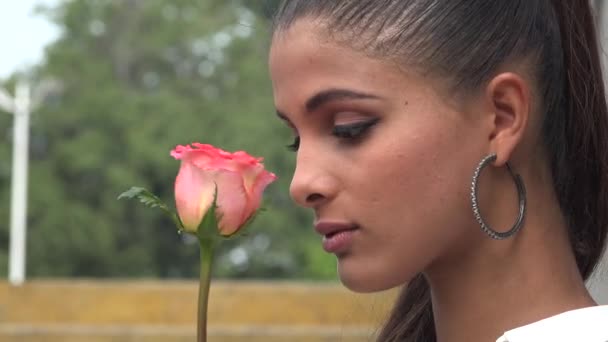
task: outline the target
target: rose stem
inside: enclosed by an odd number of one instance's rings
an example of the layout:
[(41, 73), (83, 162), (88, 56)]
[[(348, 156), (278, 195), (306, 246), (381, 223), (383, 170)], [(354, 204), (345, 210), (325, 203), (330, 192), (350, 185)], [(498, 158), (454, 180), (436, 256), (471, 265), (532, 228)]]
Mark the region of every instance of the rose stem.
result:
[(211, 275), (213, 252), (213, 243), (211, 240), (199, 239), (200, 251), (200, 276), (199, 287), (198, 310), (197, 337), (197, 342), (206, 342), (207, 336), (207, 319), (208, 301)]

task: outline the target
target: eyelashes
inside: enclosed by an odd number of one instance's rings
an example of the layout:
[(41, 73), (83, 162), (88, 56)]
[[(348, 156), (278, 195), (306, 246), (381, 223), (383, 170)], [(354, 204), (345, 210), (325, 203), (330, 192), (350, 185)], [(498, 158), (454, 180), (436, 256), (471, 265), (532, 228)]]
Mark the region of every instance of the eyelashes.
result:
[(377, 123), (379, 119), (377, 118), (372, 120), (364, 121), (346, 125), (339, 125), (334, 127), (331, 134), (339, 138), (348, 139), (354, 139), (359, 137), (365, 133), (369, 128)]
[[(353, 142), (362, 136), (370, 128), (376, 124), (379, 120), (379, 118), (374, 118), (376, 119), (365, 121), (359, 122), (351, 124), (334, 126), (332, 130), (332, 135), (336, 137), (347, 141), (348, 142)], [(287, 149), (294, 152), (299, 149), (300, 141), (300, 136), (295, 136), (293, 143), (286, 146)]]
[(285, 147), (290, 151), (295, 152), (299, 149), (300, 141), (300, 137), (298, 136), (297, 135), (294, 139), (293, 143), (290, 144)]

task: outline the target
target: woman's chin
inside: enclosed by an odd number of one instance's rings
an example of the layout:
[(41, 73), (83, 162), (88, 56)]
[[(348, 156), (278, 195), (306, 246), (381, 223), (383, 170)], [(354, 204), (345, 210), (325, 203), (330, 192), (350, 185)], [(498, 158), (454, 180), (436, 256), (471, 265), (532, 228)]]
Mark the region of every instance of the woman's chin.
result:
[(388, 275), (383, 275), (379, 273), (377, 268), (375, 269), (363, 267), (359, 265), (352, 264), (345, 260), (339, 260), (338, 265), (338, 275), (341, 282), (345, 287), (354, 292), (361, 293), (368, 293), (384, 291), (405, 284), (409, 278), (405, 280), (398, 279), (394, 279), (394, 274)]

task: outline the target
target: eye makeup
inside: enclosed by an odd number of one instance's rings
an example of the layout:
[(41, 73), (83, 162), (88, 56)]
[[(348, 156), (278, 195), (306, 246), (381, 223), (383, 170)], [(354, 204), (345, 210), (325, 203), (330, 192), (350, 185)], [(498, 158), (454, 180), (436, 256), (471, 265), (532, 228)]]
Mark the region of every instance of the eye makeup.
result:
[[(377, 124), (380, 119), (375, 117), (374, 119), (347, 124), (337, 125), (333, 127), (332, 131), (332, 135), (338, 138), (349, 141), (354, 141), (360, 138), (366, 133), (368, 129)], [(286, 145), (287, 149), (294, 152), (298, 150), (300, 143), (300, 137), (296, 136), (292, 144)]]
[(354, 139), (359, 137), (367, 131), (371, 127), (376, 124), (379, 120), (379, 118), (374, 118), (374, 119), (352, 123), (350, 124), (336, 125), (332, 130), (332, 134), (337, 137), (345, 139)]

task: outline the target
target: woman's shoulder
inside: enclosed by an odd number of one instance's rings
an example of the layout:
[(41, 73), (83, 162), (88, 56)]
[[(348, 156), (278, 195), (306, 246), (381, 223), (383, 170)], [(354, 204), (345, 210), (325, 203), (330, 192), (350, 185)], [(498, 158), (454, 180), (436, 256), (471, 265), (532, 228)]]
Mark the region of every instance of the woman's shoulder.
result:
[(508, 331), (495, 342), (538, 342), (542, 341), (561, 342), (608, 342), (608, 305), (603, 305), (569, 311)]

